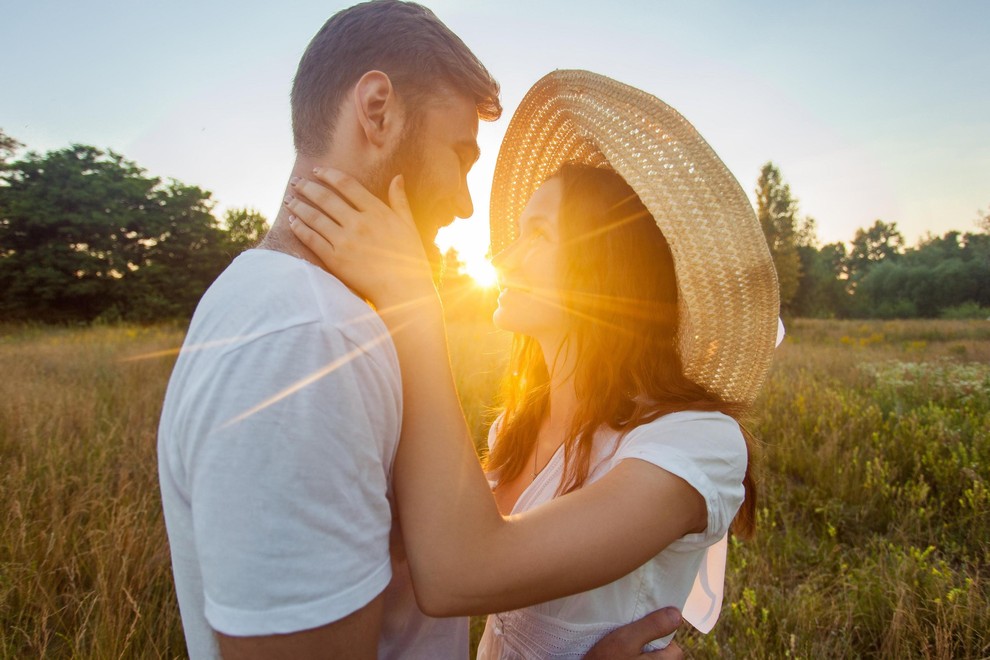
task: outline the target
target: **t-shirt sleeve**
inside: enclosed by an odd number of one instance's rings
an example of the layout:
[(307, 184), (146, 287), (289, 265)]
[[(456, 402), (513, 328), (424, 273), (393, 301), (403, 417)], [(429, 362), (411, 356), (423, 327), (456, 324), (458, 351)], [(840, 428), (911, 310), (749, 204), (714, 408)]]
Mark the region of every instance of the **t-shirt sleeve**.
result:
[(206, 618), (214, 629), (229, 635), (259, 635), (287, 633), (316, 627), (344, 617), (367, 604), (388, 585), (391, 575), (388, 547), (391, 513), (388, 498), (389, 480), (401, 416), (401, 387), (396, 376), (333, 327), (312, 322), (252, 341), (224, 356), (211, 380), (215, 388), (206, 398), (216, 407), (212, 429), (185, 459), (198, 558), (202, 575)]
[(705, 532), (687, 535), (675, 543), (684, 548), (709, 546), (717, 541), (726, 533), (744, 498), (743, 479), (745, 475), (747, 456), (745, 441), (737, 422), (730, 417), (717, 413), (686, 412), (668, 415), (633, 429), (621, 442), (613, 457), (613, 463), (626, 459), (637, 459), (645, 461), (681, 478), (702, 495), (706, 504), (708, 520)]

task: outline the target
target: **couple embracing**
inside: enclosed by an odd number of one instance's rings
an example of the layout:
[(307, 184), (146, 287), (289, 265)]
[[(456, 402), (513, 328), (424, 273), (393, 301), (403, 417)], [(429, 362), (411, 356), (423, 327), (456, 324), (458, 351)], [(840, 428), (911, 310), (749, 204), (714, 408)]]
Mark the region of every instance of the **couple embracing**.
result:
[(325, 24), (304, 53), (291, 92), (296, 158), (281, 211), (263, 243), (239, 256), (206, 292), (196, 311), (167, 390), (159, 431), (159, 472), (174, 575), (189, 653), (194, 658), (466, 658), (469, 614), (490, 614), (477, 654), (485, 658), (679, 657), (670, 639), (681, 615), (706, 632), (719, 614), (728, 530), (744, 536), (753, 532), (755, 497), (749, 458), (752, 440), (739, 424), (766, 377), (777, 331), (777, 284), (769, 253), (747, 197), (717, 156), (684, 118), (656, 98), (605, 77), (582, 71), (555, 71), (535, 84), (512, 119), (500, 151), (492, 191), (492, 251), (501, 290), (494, 324), (514, 334), (501, 412), (490, 429), (487, 459), (479, 466), (450, 371), (442, 312), (433, 279), (436, 230), (474, 211), (465, 178), (478, 156), (477, 122), (499, 117), (498, 85), (474, 55), (427, 8), (394, 0), (378, 0), (341, 11)]

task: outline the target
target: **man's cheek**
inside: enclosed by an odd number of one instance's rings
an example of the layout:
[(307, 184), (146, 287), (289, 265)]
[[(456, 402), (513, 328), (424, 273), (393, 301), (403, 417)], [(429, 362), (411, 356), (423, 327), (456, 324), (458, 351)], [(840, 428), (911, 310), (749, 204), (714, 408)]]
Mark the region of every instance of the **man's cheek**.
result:
[(421, 195), (422, 187), (417, 180), (409, 180), (406, 186), (408, 202), (414, 219), (422, 235), (427, 231), (430, 220), (429, 216), (430, 200)]

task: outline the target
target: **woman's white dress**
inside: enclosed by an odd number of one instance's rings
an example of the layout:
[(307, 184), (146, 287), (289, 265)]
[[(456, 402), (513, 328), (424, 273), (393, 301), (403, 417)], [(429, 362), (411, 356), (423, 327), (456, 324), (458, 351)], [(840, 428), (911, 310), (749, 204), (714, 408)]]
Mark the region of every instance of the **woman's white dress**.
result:
[[(744, 498), (743, 480), (747, 457), (744, 439), (736, 421), (722, 413), (689, 411), (670, 414), (631, 430), (616, 446), (617, 433), (607, 428), (596, 435), (588, 483), (596, 481), (623, 460), (634, 459), (649, 462), (685, 480), (703, 496), (708, 510), (708, 527), (703, 533), (687, 534), (630, 574), (599, 588), (522, 609), (489, 616), (478, 651), (478, 658), (510, 660), (544, 658), (580, 658), (599, 640), (610, 631), (660, 608), (672, 605), (681, 609), (686, 619), (707, 633), (717, 618), (721, 603), (727, 530)], [(561, 449), (517, 500), (512, 513), (521, 513), (553, 499), (563, 476), (563, 453)], [(655, 641), (645, 649), (664, 648), (673, 635)], [(489, 433), (489, 446), (493, 443), (494, 431)], [(657, 502), (658, 511), (665, 505)]]

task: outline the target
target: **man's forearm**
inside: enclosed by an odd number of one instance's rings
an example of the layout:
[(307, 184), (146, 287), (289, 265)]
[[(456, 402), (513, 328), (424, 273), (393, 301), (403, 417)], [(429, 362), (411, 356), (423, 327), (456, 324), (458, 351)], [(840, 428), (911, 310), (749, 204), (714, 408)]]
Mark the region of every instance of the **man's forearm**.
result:
[(270, 660), (278, 658), (297, 660), (322, 660), (342, 657), (373, 660), (377, 657), (377, 647), (380, 635), (383, 612), (384, 597), (379, 595), (367, 605), (344, 618), (316, 628), (284, 634), (241, 637), (215, 633), (223, 660)]

